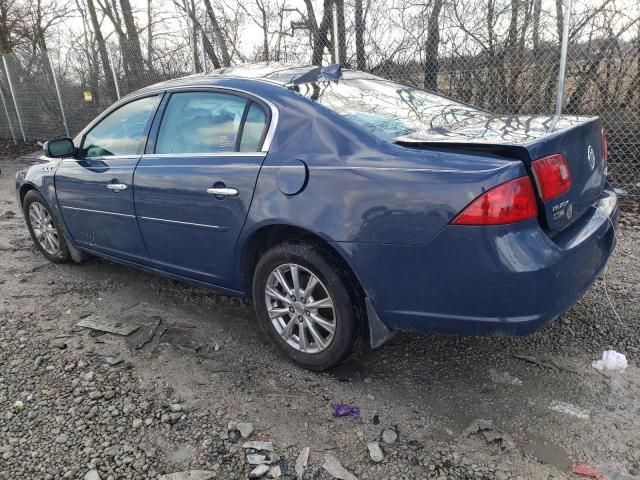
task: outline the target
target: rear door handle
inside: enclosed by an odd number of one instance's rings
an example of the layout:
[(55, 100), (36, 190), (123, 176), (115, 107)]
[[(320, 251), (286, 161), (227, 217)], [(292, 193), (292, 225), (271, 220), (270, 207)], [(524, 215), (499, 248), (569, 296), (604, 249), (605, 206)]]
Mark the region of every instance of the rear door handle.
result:
[(107, 187), (110, 190), (115, 192), (119, 192), (124, 190), (127, 189), (127, 185), (125, 184), (108, 184)]
[(208, 188), (207, 191), (208, 194), (216, 196), (237, 196), (239, 193), (238, 189), (234, 188), (226, 187), (215, 187), (211, 188)]

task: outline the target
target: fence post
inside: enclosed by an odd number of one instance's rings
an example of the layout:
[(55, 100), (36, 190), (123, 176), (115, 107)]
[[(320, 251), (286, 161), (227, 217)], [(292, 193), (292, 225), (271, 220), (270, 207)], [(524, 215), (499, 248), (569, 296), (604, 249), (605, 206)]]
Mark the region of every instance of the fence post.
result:
[(24, 143), (27, 141), (23, 126), (21, 117), (16, 97), (10, 75), (6, 60), (6, 56), (3, 54), (2, 59), (10, 90), (19, 125), (22, 135)]
[(49, 55), (49, 53), (46, 49), (43, 54), (46, 56), (49, 63), (53, 78), (56, 92), (58, 100), (66, 136), (68, 137), (70, 136), (63, 104), (58, 82), (56, 76), (54, 66)]
[(12, 136), (14, 142), (17, 146), (17, 141), (8, 109), (6, 103), (5, 97), (1, 85), (0, 87), (0, 98), (1, 98), (4, 110), (7, 120)]
[(339, 57), (339, 43), (338, 38), (339, 34), (338, 29), (337, 6), (336, 2), (333, 2), (333, 39), (334, 47), (335, 63), (340, 64), (341, 59)]
[(115, 66), (113, 59), (111, 48), (109, 44), (107, 44), (107, 50), (109, 58), (110, 65), (113, 78), (116, 91), (117, 98), (119, 101), (120, 97), (120, 92), (119, 85), (116, 73)]
[(560, 64), (559, 69), (558, 86), (555, 117), (553, 128), (554, 128), (558, 118), (561, 115), (563, 106), (565, 81), (569, 36), (570, 25), (572, 9), (572, 0), (567, 0), (567, 5), (564, 12), (563, 35), (561, 41)]

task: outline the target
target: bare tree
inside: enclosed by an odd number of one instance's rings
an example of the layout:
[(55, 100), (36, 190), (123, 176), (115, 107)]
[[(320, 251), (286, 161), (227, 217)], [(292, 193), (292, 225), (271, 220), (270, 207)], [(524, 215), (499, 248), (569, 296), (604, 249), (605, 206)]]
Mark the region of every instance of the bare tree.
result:
[(429, 16), (427, 31), (427, 36), (424, 47), (425, 51), (424, 72), (424, 87), (434, 91), (438, 90), (437, 84), (439, 67), (438, 56), (438, 51), (440, 40), (440, 16), (442, 8), (444, 4), (444, 0), (433, 0), (433, 4)]
[(104, 38), (93, 0), (86, 0), (87, 9), (89, 14), (92, 30), (96, 41), (102, 68), (106, 84), (107, 84), (107, 90), (114, 100), (116, 97), (116, 92), (114, 80), (111, 73), (109, 56)]
[(354, 12), (355, 18), (355, 33), (356, 55), (356, 65), (358, 70), (366, 70), (366, 63), (364, 39), (365, 25), (365, 20), (363, 10), (363, 5), (362, 0), (355, 0), (355, 8)]

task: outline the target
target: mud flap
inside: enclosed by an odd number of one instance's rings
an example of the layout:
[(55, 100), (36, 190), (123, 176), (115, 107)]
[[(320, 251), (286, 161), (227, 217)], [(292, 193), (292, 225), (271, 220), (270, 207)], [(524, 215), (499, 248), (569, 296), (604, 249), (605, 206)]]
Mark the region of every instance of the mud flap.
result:
[(76, 263), (81, 263), (90, 258), (90, 254), (87, 253), (77, 248), (69, 238), (65, 234), (65, 238), (68, 250), (72, 260)]
[(369, 297), (365, 297), (365, 301), (369, 328), (370, 345), (372, 349), (378, 348), (395, 336), (397, 332), (389, 329), (381, 320), (375, 310)]

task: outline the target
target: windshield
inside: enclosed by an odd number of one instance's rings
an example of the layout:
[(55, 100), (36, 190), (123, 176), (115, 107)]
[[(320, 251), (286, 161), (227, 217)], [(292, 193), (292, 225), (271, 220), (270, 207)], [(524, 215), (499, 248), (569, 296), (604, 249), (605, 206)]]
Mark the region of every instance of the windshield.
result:
[(293, 89), (325, 106), (385, 140), (390, 140), (419, 131), (430, 130), (447, 129), (453, 125), (460, 126), (477, 118), (479, 111), (472, 107), (423, 90), (389, 81), (378, 77), (360, 72), (350, 72), (346, 71), (338, 82), (312, 83), (297, 85)]

